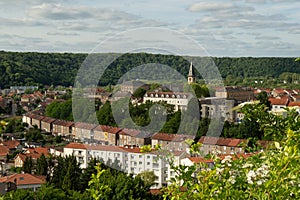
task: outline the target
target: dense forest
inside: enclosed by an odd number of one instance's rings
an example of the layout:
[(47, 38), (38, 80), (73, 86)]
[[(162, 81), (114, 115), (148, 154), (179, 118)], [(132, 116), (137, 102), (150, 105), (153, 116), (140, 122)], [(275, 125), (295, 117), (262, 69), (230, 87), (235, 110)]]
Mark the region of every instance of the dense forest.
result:
[[(78, 70), (88, 55), (86, 54), (62, 53), (38, 53), (34, 52), (22, 53), (0, 51), (0, 88), (7, 88), (14, 85), (59, 85), (68, 86), (73, 85)], [(280, 78), (280, 74), (287, 72), (300, 74), (300, 62), (295, 62), (295, 58), (269, 58), (265, 57), (257, 58), (248, 57), (234, 58), (225, 57), (221, 58), (212, 58), (219, 70), (223, 78), (243, 78), (259, 77)], [(97, 58), (88, 57), (91, 59), (96, 59), (97, 63), (100, 57), (108, 60), (112, 60), (99, 81), (99, 85), (103, 86), (110, 84), (116, 84), (122, 75), (134, 68), (143, 64), (158, 63), (172, 67), (185, 77), (187, 76), (189, 68), (189, 62), (185, 57), (170, 55), (148, 54), (144, 53), (126, 54), (121, 55), (110, 53), (108, 54), (95, 54)], [(87, 73), (83, 79), (90, 79), (91, 74)], [(200, 73), (196, 72), (196, 77), (201, 78)], [(189, 58), (195, 62), (198, 58)], [(148, 75), (155, 76), (155, 72)]]

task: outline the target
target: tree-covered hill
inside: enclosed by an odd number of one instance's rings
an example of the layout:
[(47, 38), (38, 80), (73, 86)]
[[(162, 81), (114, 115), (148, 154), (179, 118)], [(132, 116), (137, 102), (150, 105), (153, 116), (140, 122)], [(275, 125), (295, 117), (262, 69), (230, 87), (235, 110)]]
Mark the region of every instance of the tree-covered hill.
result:
[[(43, 53), (31, 52), (25, 53), (0, 51), (0, 88), (6, 88), (13, 85), (58, 85), (69, 86), (74, 84), (75, 77), (79, 68), (86, 58), (87, 54), (61, 53)], [(277, 77), (284, 72), (300, 73), (300, 62), (295, 62), (295, 58), (254, 58), (250, 57), (232, 58), (225, 57), (223, 58), (212, 58), (220, 71), (223, 78), (231, 74), (233, 78), (238, 77), (244, 78), (245, 77)], [(184, 76), (188, 76), (189, 64), (187, 60), (179, 56), (139, 53), (134, 54), (125, 54), (121, 56), (110, 65), (106, 70), (99, 83), (100, 85), (115, 84), (123, 74), (137, 66), (149, 63), (158, 63), (171, 66)], [(102, 54), (101, 57), (111, 57), (117, 54)], [(86, 74), (84, 79), (89, 79), (92, 74)], [(199, 58), (192, 58), (193, 61)], [(200, 77), (199, 73), (195, 74)], [(152, 75), (155, 76), (155, 71)]]

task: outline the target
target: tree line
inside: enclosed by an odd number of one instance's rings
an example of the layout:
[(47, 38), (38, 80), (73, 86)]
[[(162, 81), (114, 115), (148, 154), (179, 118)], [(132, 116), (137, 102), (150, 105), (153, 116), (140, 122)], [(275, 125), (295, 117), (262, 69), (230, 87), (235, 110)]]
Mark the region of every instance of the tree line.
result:
[[(88, 55), (77, 53), (45, 53), (29, 52), (25, 53), (0, 51), (0, 88), (7, 88), (14, 85), (58, 85), (67, 86), (74, 85), (75, 78), (78, 70), (81, 67)], [(137, 66), (150, 63), (159, 63), (163, 65), (167, 65), (176, 70), (185, 77), (188, 75), (189, 67), (189, 59), (196, 63), (203, 58), (195, 57), (185, 57), (170, 55), (139, 53), (135, 53), (119, 55), (119, 54), (108, 53), (106, 54), (98, 54), (88, 57), (89, 63), (97, 63), (108, 64), (102, 77), (98, 77), (91, 68), (90, 72), (84, 74), (78, 79), (88, 84), (92, 77), (98, 78), (100, 86), (105, 86), (111, 84), (116, 84), (119, 79), (130, 70)], [(212, 59), (218, 68), (223, 78), (230, 76), (234, 78), (267, 77), (278, 78), (281, 74), (286, 72), (300, 74), (300, 62), (294, 62), (295, 58), (284, 58), (266, 57), (260, 58), (246, 57), (236, 58), (224, 57), (220, 58), (214, 57)], [(155, 78), (157, 75), (156, 70), (149, 70), (148, 76)], [(196, 77), (201, 80), (201, 75), (196, 69)], [(143, 76), (142, 72), (137, 71), (134, 73), (141, 73)], [(113, 60), (112, 62), (104, 61), (106, 60)]]

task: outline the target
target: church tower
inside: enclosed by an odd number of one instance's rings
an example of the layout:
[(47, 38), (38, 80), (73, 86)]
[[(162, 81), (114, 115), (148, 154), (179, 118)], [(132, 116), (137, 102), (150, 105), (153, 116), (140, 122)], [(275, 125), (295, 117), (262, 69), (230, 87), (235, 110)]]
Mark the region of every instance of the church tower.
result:
[(192, 62), (191, 62), (188, 76), (188, 84), (195, 83), (196, 81), (196, 80), (195, 76)]

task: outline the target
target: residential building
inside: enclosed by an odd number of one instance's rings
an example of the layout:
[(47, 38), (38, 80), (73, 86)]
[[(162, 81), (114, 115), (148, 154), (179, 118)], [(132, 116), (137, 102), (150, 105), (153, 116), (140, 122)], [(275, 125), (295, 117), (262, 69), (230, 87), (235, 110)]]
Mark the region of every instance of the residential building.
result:
[(35, 191), (42, 186), (42, 184), (46, 183), (46, 177), (44, 176), (39, 176), (26, 173), (23, 173), (19, 174), (14, 174), (9, 176), (5, 176), (0, 178), (0, 191), (3, 195), (8, 192), (13, 190), (20, 189), (30, 189), (34, 191)]
[[(64, 156), (74, 155), (80, 163), (82, 168), (86, 168), (90, 159), (95, 158), (101, 161), (107, 165), (116, 169), (121, 170), (129, 174), (137, 175), (138, 174), (145, 171), (153, 171), (156, 176), (155, 184), (152, 188), (160, 188), (167, 185), (168, 181), (175, 176), (175, 172), (171, 172), (170, 166), (163, 155), (159, 152), (149, 152), (141, 153), (140, 148), (136, 147), (129, 146), (121, 147), (105, 145), (88, 145), (76, 143), (71, 143), (64, 147)], [(185, 152), (181, 151), (174, 151), (174, 164), (178, 165), (180, 161), (186, 154)]]
[(43, 147), (38, 147), (34, 148), (27, 148), (24, 152), (17, 154), (14, 160), (15, 167), (23, 167), (23, 165), (26, 159), (26, 157), (31, 157), (34, 163), (35, 162), (36, 162), (39, 157), (43, 154), (46, 156), (48, 156), (50, 155), (49, 150), (49, 148)]
[(118, 134), (121, 130), (121, 128), (108, 126), (103, 125), (99, 125), (93, 129), (94, 133), (94, 140), (101, 142), (107, 145), (117, 145), (119, 139), (119, 135)]
[(156, 145), (160, 145), (162, 149), (166, 149), (172, 151), (188, 151), (186, 150), (190, 147), (189, 146), (185, 141), (188, 139), (192, 139), (192, 141), (195, 137), (196, 136), (181, 134), (176, 134), (160, 133), (156, 133), (151, 136), (151, 142), (153, 149)]
[(174, 109), (175, 111), (182, 110), (187, 110), (187, 107), (190, 100), (192, 99), (193, 95), (192, 93), (174, 92), (148, 92), (144, 95), (143, 102), (144, 103), (146, 103), (146, 101), (157, 102), (164, 102), (171, 105), (174, 105)]
[(246, 87), (228, 86), (226, 86), (224, 91), (224, 88), (216, 88), (215, 95), (216, 97), (223, 98), (230, 100), (234, 100), (238, 103), (254, 100), (254, 92), (252, 88)]
[(74, 122), (62, 120), (56, 120), (51, 124), (53, 124), (53, 128), (52, 133), (56, 135), (67, 136), (73, 135), (72, 134), (72, 129), (74, 126)]
[(204, 118), (209, 118), (222, 117), (226, 120), (231, 121), (235, 121), (236, 119), (236, 111), (233, 109), (232, 108), (236, 105), (235, 100), (231, 100), (223, 98), (217, 97), (208, 97), (210, 98), (205, 98), (199, 99), (201, 107), (201, 117)]
[(200, 148), (200, 153), (201, 151), (203, 155), (212, 154), (237, 154), (244, 153), (244, 150), (242, 146), (241, 145), (247, 141), (243, 139), (228, 138), (224, 138), (205, 136), (203, 136), (199, 139), (198, 143), (199, 141), (202, 145)]
[(98, 126), (94, 124), (85, 123), (81, 122), (76, 122), (72, 128), (72, 133), (75, 138), (84, 141), (89, 141), (94, 140), (94, 134), (93, 129)]
[(43, 117), (45, 118), (41, 119), (41, 130), (43, 130), (47, 132), (52, 132), (53, 130), (53, 122), (57, 120), (55, 118), (47, 117)]

